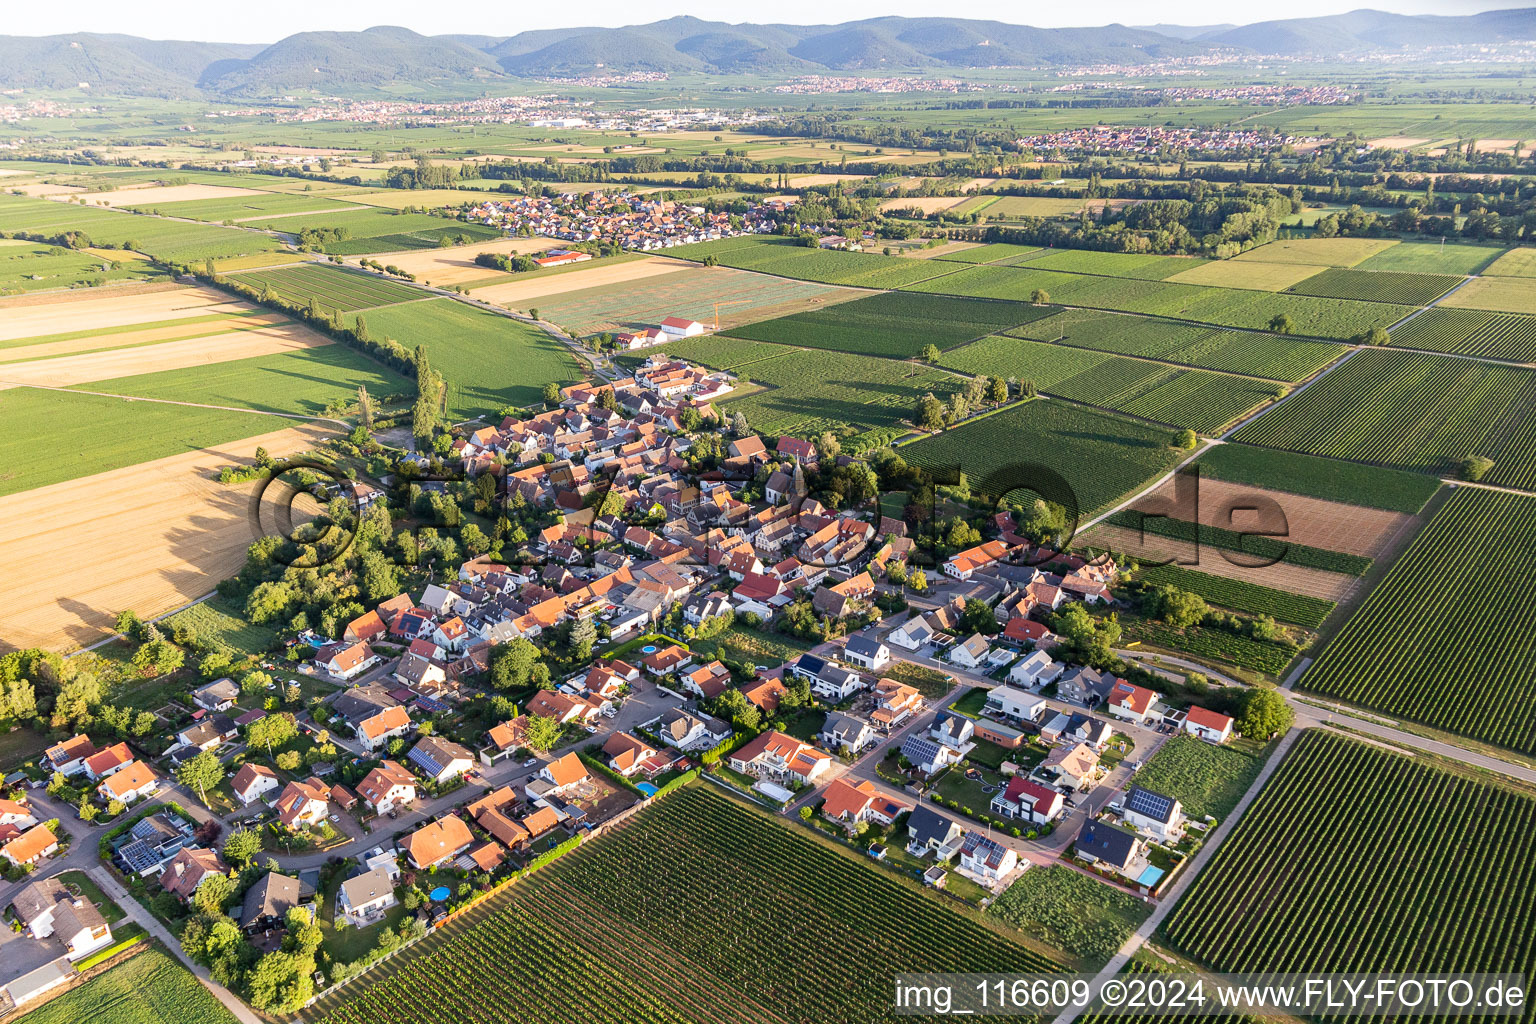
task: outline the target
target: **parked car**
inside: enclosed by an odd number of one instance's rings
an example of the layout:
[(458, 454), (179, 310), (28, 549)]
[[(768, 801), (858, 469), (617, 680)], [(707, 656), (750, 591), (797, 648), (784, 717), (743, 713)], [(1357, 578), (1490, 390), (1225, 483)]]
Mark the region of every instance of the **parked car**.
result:
[(522, 762), (522, 767), (526, 768), (531, 767), (536, 764), (538, 760), (537, 757), (531, 757)]

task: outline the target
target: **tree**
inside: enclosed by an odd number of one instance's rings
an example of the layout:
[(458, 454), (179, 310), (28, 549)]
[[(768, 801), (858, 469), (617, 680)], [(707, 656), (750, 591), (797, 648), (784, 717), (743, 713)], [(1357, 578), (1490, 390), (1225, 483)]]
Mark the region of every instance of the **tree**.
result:
[(230, 863), (242, 867), (254, 860), (261, 850), (262, 840), (260, 832), (250, 829), (240, 828), (230, 834), (223, 848), (224, 857)]
[(1035, 383), (1032, 379), (1024, 380), (1023, 387), (1023, 391), (1026, 398), (1033, 399), (1037, 397), (1037, 388)]
[(970, 598), (966, 602), (960, 618), (960, 626), (963, 632), (968, 633), (996, 634), (999, 629), (995, 613), (985, 601)]
[(581, 618), (572, 625), (569, 637), (572, 654), (578, 662), (584, 662), (590, 658), (592, 647), (597, 638), (597, 628), (591, 618)]
[(276, 755), (275, 761), (278, 767), (285, 771), (293, 771), (298, 768), (302, 760), (300, 753), (295, 750), (287, 750)]
[(831, 431), (823, 431), (816, 440), (815, 445), (819, 458), (824, 462), (830, 463), (835, 461), (842, 451), (840, 440)]
[(1289, 730), (1294, 721), (1294, 710), (1278, 692), (1270, 688), (1252, 687), (1245, 692), (1239, 712), (1235, 719), (1235, 729), (1244, 736), (1255, 739), (1262, 739), (1282, 734)]
[(1046, 290), (1037, 288), (1032, 291), (1030, 300), (1035, 306), (1049, 304), (1051, 300), (1049, 294)]
[(918, 570), (908, 575), (907, 584), (914, 592), (921, 593), (926, 591), (928, 587), (928, 580), (926, 574), (923, 570)]
[(1168, 586), (1156, 587), (1147, 597), (1148, 612), (1177, 628), (1186, 628), (1200, 623), (1209, 612), (1208, 605), (1200, 595)]
[(221, 915), (225, 906), (233, 895), (235, 886), (233, 880), (226, 875), (208, 874), (201, 882), (192, 897), (193, 906), (204, 913), (215, 915)]
[(534, 666), (538, 663), (539, 655), (538, 649), (526, 638), (519, 637), (501, 647), (493, 657), (491, 669), (491, 682), (496, 689), (505, 690), (520, 688), (528, 684)]
[(177, 781), (190, 788), (197, 790), (203, 803), (207, 806), (208, 802), (206, 795), (207, 790), (216, 787), (225, 777), (225, 768), (211, 751), (204, 751), (178, 766), (176, 773)]
[(77, 810), (77, 812), (82, 821), (89, 822), (93, 821), (99, 814), (99, 809), (91, 802), (89, 792), (81, 796)]
[(1470, 482), (1481, 481), (1494, 466), (1493, 460), (1481, 455), (1470, 455), (1461, 463), (1460, 472), (1461, 477)]
[(558, 741), (561, 730), (560, 723), (552, 716), (529, 715), (525, 729), (524, 742), (531, 749), (542, 752), (550, 750)]
[(551, 381), (544, 385), (542, 393), (543, 400), (546, 406), (554, 406), (559, 404), (562, 398), (560, 385), (556, 382)]
[(944, 406), (931, 392), (926, 394), (919, 400), (916, 416), (917, 426), (924, 431), (933, 432), (941, 429), (944, 425)]
[(1390, 344), (1390, 337), (1388, 331), (1378, 326), (1370, 329), (1362, 337), (1363, 343), (1372, 346), (1380, 347)]
[(142, 623), (137, 614), (131, 610), (125, 610), (118, 613), (114, 627), (116, 632), (130, 639), (141, 639)]
[(1009, 397), (1009, 389), (1006, 381), (1002, 377), (992, 376), (988, 382), (986, 398), (995, 406), (999, 405), (1007, 401)]
[(933, 364), (938, 363), (941, 357), (940, 351), (936, 345), (930, 343), (924, 347), (920, 355), (921, 360)]
[(750, 434), (750, 427), (747, 419), (744, 414), (739, 411), (733, 414), (730, 423), (730, 428), (733, 435), (739, 438), (744, 437)]
[(1291, 334), (1294, 327), (1292, 319), (1288, 314), (1280, 313), (1272, 317), (1268, 324), (1268, 328), (1271, 332), (1281, 334)]
[(540, 320), (539, 311), (537, 307), (530, 307), (529, 312), (530, 318), (536, 321)]
[(1179, 434), (1176, 442), (1176, 446), (1181, 449), (1188, 450), (1195, 448), (1198, 443), (1198, 437), (1196, 433), (1193, 429), (1186, 428)]
[(288, 742), (297, 735), (297, 727), (293, 719), (286, 714), (270, 714), (248, 725), (247, 740), (249, 745), (255, 747), (264, 747), (270, 756), (274, 747)]

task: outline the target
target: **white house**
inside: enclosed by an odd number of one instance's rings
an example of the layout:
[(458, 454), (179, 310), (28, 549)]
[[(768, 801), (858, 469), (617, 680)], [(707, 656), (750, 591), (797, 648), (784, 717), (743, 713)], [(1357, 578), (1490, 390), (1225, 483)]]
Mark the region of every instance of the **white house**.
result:
[(377, 919), (396, 903), (393, 880), (384, 868), (376, 868), (343, 882), (338, 892), (337, 905), (345, 920), (356, 926), (368, 925)]
[(357, 787), (357, 792), (369, 806), (373, 807), (380, 815), (416, 800), (416, 778), (396, 761), (386, 759), (369, 773)]
[(979, 633), (975, 633), (966, 639), (953, 645), (945, 655), (946, 659), (954, 664), (973, 669), (980, 667), (987, 657), (990, 647), (988, 639)]
[(1007, 787), (995, 794), (991, 802), (991, 809), (994, 814), (1025, 820), (1033, 824), (1043, 825), (1052, 821), (1059, 816), (1064, 807), (1064, 798), (1058, 790), (1016, 773), (1009, 781)]
[(326, 645), (316, 652), (314, 663), (335, 679), (349, 680), (361, 674), (381, 660), (366, 642), (353, 643), (339, 642)]
[(803, 783), (811, 783), (831, 766), (833, 759), (831, 755), (809, 744), (771, 728), (730, 755), (730, 768), (757, 777), (784, 778)]
[(1149, 720), (1161, 718), (1156, 709), (1159, 694), (1146, 688), (1118, 679), (1109, 692), (1104, 709), (1112, 716), (1145, 725)]
[(193, 691), (193, 700), (198, 706), (210, 711), (225, 711), (234, 705), (239, 696), (239, 687), (230, 679), (226, 677), (209, 683)]
[(845, 648), (845, 659), (851, 663), (872, 671), (879, 671), (891, 661), (891, 652), (885, 644), (861, 635), (856, 634), (848, 638)]
[(26, 885), (15, 893), (11, 906), (29, 936), (39, 940), (55, 937), (65, 946), (67, 959), (75, 961), (112, 943), (111, 929), (94, 903), (88, 899), (74, 896), (58, 878), (41, 879)]
[(974, 747), (974, 722), (969, 718), (955, 713), (939, 712), (930, 730), (930, 735), (934, 740), (959, 752), (963, 755)]
[(868, 721), (838, 712), (834, 711), (828, 713), (817, 740), (826, 750), (839, 751), (846, 747), (852, 753), (856, 754), (878, 741), (879, 735)]
[(254, 762), (247, 762), (236, 772), (231, 784), (233, 792), (244, 806), (264, 799), (265, 794), (280, 787), (280, 782), (275, 772), (264, 765)]
[(869, 685), (869, 680), (859, 673), (841, 666), (828, 664), (818, 673), (811, 677), (811, 689), (818, 696), (836, 702), (841, 702)]
[(387, 708), (359, 722), (356, 728), (357, 740), (370, 752), (386, 745), (391, 739), (403, 735), (412, 728), (412, 723), (404, 707), (396, 705)]
[(993, 688), (989, 693), (987, 702), (983, 710), (985, 714), (1021, 721), (1033, 722), (1038, 720), (1048, 706), (1044, 699), (1024, 690), (1005, 685)]
[(417, 766), (426, 777), (437, 783), (443, 783), (465, 774), (475, 766), (476, 760), (472, 752), (459, 744), (437, 736), (425, 736), (409, 751), (408, 760)]
[(704, 333), (706, 328), (703, 324), (693, 320), (674, 316), (663, 319), (659, 325), (660, 329), (668, 335), (669, 339), (676, 339), (696, 336)]
[(1015, 664), (1009, 671), (1009, 681), (1027, 688), (1039, 688), (1056, 681), (1064, 673), (1065, 666), (1053, 661), (1044, 650), (1036, 650)]
[(994, 883), (1006, 877), (1017, 867), (1018, 857), (1015, 851), (977, 832), (967, 830), (961, 848), (961, 868), (966, 872), (988, 883)]
[(900, 752), (919, 770), (928, 775), (932, 775), (942, 768), (957, 762), (964, 756), (959, 750), (919, 735), (912, 735), (903, 742)]
[(1231, 738), (1234, 722), (1232, 717), (1197, 706), (1191, 706), (1188, 710), (1183, 726), (1185, 732), (1211, 743), (1222, 744)]
[(1175, 798), (1132, 784), (1123, 800), (1121, 814), (1126, 823), (1136, 828), (1151, 832), (1162, 838), (1173, 838), (1182, 833), (1184, 821), (1181, 803)]
[(916, 651), (934, 639), (935, 631), (926, 617), (914, 614), (905, 622), (895, 628), (886, 638), (890, 643), (909, 651)]

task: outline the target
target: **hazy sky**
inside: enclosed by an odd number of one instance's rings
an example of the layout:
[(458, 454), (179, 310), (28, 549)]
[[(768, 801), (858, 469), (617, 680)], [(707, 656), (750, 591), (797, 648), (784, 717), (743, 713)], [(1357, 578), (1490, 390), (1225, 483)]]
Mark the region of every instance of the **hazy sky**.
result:
[(0, 34), (37, 35), (77, 32), (118, 32), (153, 38), (265, 43), (304, 30), (357, 30), (380, 24), (401, 25), (426, 34), (464, 33), (505, 36), (529, 29), (588, 25), (611, 26), (643, 23), (681, 14), (726, 21), (754, 20), (798, 24), (825, 24), (886, 15), (931, 16), (935, 13), (1052, 27), (1088, 25), (1169, 23), (1197, 25), (1331, 14), (1369, 6), (1401, 13), (1464, 14), (1486, 9), (1523, 6), (1518, 0), (1355, 0), (1291, 0), (1285, 3), (1238, 5), (1226, 0), (1166, 0), (1162, 3), (1111, 0), (1089, 7), (1073, 4), (1022, 5), (1002, 0), (978, 0), (961, 8), (936, 9), (930, 0), (782, 0), (770, 8), (752, 9), (693, 0), (592, 0), (581, 4), (516, 3), (463, 0), (441, 5), (409, 0), (268, 0), (255, 3), (161, 1), (135, 4), (112, 0), (85, 0), (55, 4), (9, 0)]

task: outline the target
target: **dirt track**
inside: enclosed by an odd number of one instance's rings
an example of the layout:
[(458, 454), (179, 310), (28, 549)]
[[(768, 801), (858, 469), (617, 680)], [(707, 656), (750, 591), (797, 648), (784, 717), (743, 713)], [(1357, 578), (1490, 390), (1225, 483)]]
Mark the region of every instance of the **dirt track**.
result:
[(119, 610), (131, 608), (147, 618), (209, 592), (219, 580), (238, 570), (254, 537), (248, 514), (255, 483), (225, 486), (211, 479), (218, 468), (248, 461), (258, 445), (279, 456), (311, 447), (330, 431), (305, 425), (0, 498), (0, 564), (7, 568), (0, 584), (0, 604), (7, 610), (0, 631), (0, 648), (38, 646), (64, 651), (103, 638)]

